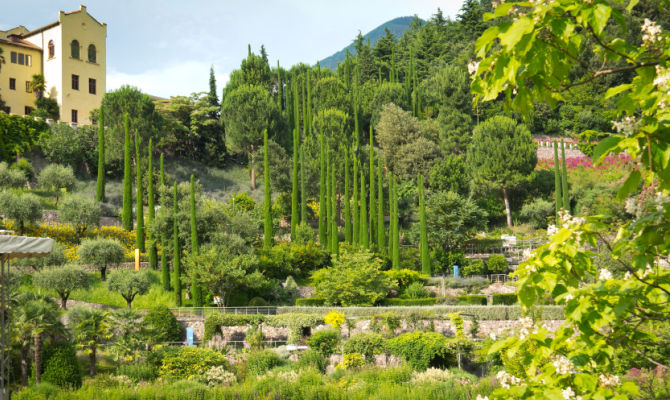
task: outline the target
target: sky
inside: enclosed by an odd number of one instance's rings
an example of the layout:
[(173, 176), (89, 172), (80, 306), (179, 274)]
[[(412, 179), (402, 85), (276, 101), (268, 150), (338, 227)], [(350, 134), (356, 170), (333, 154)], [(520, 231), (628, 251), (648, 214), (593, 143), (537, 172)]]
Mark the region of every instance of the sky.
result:
[[(113, 90), (125, 84), (136, 86), (146, 93), (165, 98), (208, 90), (209, 68), (213, 65), (219, 91), (225, 84), (231, 71), (239, 67), (241, 61), (247, 54), (248, 43), (257, 54), (261, 45), (265, 46), (271, 65), (275, 67), (277, 60), (286, 68), (299, 62), (314, 63), (346, 47), (360, 31), (364, 34), (383, 23), (396, 17), (417, 15), (423, 19), (428, 19), (440, 8), (445, 16), (455, 18), (463, 0), (266, 0), (262, 1), (238, 0), (89, 0), (85, 4), (89, 13), (99, 21), (107, 23), (107, 90)], [(0, 18), (0, 31), (19, 25), (34, 29), (57, 20), (58, 10), (71, 11), (79, 9), (80, 0), (24, 0), (3, 8)]]

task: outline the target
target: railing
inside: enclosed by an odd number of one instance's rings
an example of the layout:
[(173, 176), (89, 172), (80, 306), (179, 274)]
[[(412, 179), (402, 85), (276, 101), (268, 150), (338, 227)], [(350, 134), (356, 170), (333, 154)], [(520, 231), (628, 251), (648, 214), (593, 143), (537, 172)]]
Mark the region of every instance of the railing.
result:
[[(216, 346), (230, 346), (239, 349), (244, 348), (247, 342), (243, 340), (222, 340), (216, 342)], [(287, 340), (268, 339), (263, 341), (265, 347), (276, 347), (281, 346), (287, 344)], [(189, 342), (183, 341), (177, 342), (163, 342), (159, 345), (170, 346), (187, 346)], [(193, 340), (194, 345), (200, 344), (204, 342), (201, 340)]]
[[(512, 281), (516, 281), (518, 278), (515, 276), (511, 276), (507, 274), (492, 274), (488, 275), (472, 275), (465, 277), (459, 277), (455, 279), (477, 278), (481, 278), (486, 279), (491, 283)], [(431, 277), (427, 280), (432, 283), (442, 283), (442, 281), (452, 277), (448, 276), (441, 277), (437, 277)]]
[(188, 318), (201, 319), (210, 314), (220, 313), (241, 314), (254, 314), (273, 315), (277, 314), (277, 306), (259, 306), (257, 307), (186, 307), (172, 308), (168, 309), (178, 318)]
[(471, 244), (466, 247), (465, 254), (471, 256), (493, 254), (500, 254), (519, 255), (528, 250), (532, 250), (540, 246), (546, 242), (539, 240), (528, 239), (526, 240), (517, 240), (515, 244), (506, 245), (502, 243), (498, 245), (482, 245)]

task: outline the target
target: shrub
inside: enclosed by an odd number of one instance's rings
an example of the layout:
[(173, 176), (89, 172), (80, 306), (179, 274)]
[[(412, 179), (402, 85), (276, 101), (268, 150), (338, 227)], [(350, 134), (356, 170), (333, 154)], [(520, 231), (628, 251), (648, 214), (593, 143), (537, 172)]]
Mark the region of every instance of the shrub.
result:
[(548, 219), (555, 215), (555, 206), (553, 202), (540, 198), (536, 198), (531, 202), (523, 205), (520, 214), (522, 220), (531, 224), (534, 228), (539, 229), (546, 228), (548, 224)]
[(365, 361), (362, 355), (358, 353), (352, 353), (348, 354), (345, 354), (343, 360), (339, 366), (344, 369), (359, 369), (365, 365)]
[(394, 337), (396, 329), (400, 327), (401, 323), (401, 318), (399, 315), (392, 313), (382, 313), (384, 314), (375, 315), (371, 318), (369, 328), (374, 332), (378, 333), (382, 332), (388, 337)]
[(388, 306), (422, 306), (435, 305), (438, 300), (436, 297), (429, 297), (427, 298), (410, 299), (400, 298), (388, 298), (383, 301), (383, 305)]
[(67, 301), (72, 291), (79, 289), (87, 289), (89, 285), (89, 276), (80, 266), (74, 265), (68, 265), (63, 267), (43, 270), (33, 275), (33, 283), (36, 287), (49, 290), (53, 290), (57, 293), (61, 300), (61, 307), (67, 310)]
[(324, 357), (328, 357), (333, 354), (336, 350), (340, 339), (340, 332), (334, 329), (326, 329), (315, 332), (312, 336), (307, 342), (308, 345), (321, 353)]
[(465, 304), (474, 305), (482, 305), (486, 306), (488, 303), (487, 296), (485, 295), (460, 295), (462, 296), (458, 296), (459, 303), (460, 302)]
[(308, 245), (306, 244), (314, 243), (315, 235), (314, 231), (306, 222), (301, 222), (296, 228), (295, 240), (293, 241), (297, 244)]
[(221, 366), (216, 366), (211, 368), (206, 372), (205, 377), (206, 382), (211, 386), (222, 385), (230, 386), (232, 384), (236, 381), (236, 376), (231, 372), (227, 371)]
[(158, 375), (158, 371), (155, 365), (145, 361), (145, 362), (134, 363), (130, 364), (122, 364), (117, 367), (116, 372), (116, 376), (126, 376), (135, 382), (146, 381), (152, 381), (156, 379)]
[(22, 235), (24, 231), (25, 225), (38, 219), (42, 216), (41, 208), (39, 200), (33, 193), (25, 193), (19, 194), (8, 191), (0, 192), (0, 209), (3, 217), (15, 220), (17, 234)]
[(256, 314), (247, 315), (239, 314), (215, 313), (206, 316), (204, 330), (204, 340), (210, 340), (213, 335), (220, 332), (221, 327), (226, 326), (231, 326), (258, 325), (263, 321), (263, 316)]
[(402, 298), (415, 299), (420, 299), (432, 297), (435, 295), (425, 288), (422, 282), (414, 282), (406, 287), (402, 294)]
[(311, 297), (309, 298), (297, 298), (295, 301), (295, 305), (298, 306), (321, 306), (325, 304), (325, 299), (320, 297)]
[(43, 360), (44, 372), (42, 376), (43, 381), (65, 388), (76, 388), (80, 387), (82, 383), (79, 363), (76, 356), (76, 351), (73, 345), (69, 342), (57, 342), (50, 346), (45, 352)]
[(256, 203), (254, 199), (246, 193), (242, 192), (243, 193), (236, 193), (230, 196), (229, 203), (236, 208), (240, 208), (246, 211), (252, 210), (256, 207)]
[(123, 261), (124, 251), (120, 243), (114, 239), (86, 239), (81, 244), (78, 251), (80, 261), (85, 264), (90, 264), (95, 266), (101, 271), (101, 280), (106, 281), (106, 271), (109, 265), (118, 265)]
[(17, 170), (23, 172), (23, 173), (28, 181), (32, 181), (35, 176), (35, 172), (32, 163), (27, 158), (21, 158), (15, 162), (10, 168), (10, 170)]
[(472, 259), (462, 267), (462, 273), (464, 276), (481, 275), (485, 274), (485, 265), (483, 260), (479, 259)]
[(0, 162), (0, 188), (20, 188), (24, 186), (27, 182), (27, 177), (23, 170), (17, 169), (9, 168), (7, 162)]
[(305, 277), (312, 271), (330, 266), (330, 254), (313, 243), (304, 244), (292, 243), (281, 243), (268, 250), (258, 250), (259, 264), (259, 269), (267, 276), (273, 278), (283, 278), (289, 275), (300, 278)]
[(494, 305), (512, 305), (517, 303), (518, 299), (516, 293), (512, 293), (510, 294), (493, 294), (492, 298), (493, 304)]
[(450, 288), (466, 288), (470, 289), (483, 287), (487, 286), (491, 283), (487, 278), (481, 277), (477, 277), (459, 278), (451, 277), (446, 279), (446, 286)]
[(441, 367), (449, 364), (449, 360), (450, 354), (447, 348), (448, 339), (439, 333), (431, 332), (417, 332), (413, 332), (402, 334), (386, 342), (388, 348), (391, 353), (403, 357), (414, 369), (421, 370), (425, 370), (429, 367)]
[(31, 267), (37, 271), (45, 267), (50, 266), (62, 266), (68, 261), (63, 246), (57, 242), (55, 242), (52, 248), (52, 251), (44, 257), (37, 257), (33, 258), (19, 259), (14, 262), (14, 265), (27, 266)]
[(57, 206), (60, 190), (70, 191), (74, 188), (76, 181), (72, 168), (68, 166), (64, 166), (57, 164), (50, 164), (41, 170), (38, 176), (38, 183), (41, 188), (52, 191), (55, 197), (55, 203)]
[(275, 367), (280, 366), (284, 363), (280, 356), (276, 352), (268, 350), (263, 350), (250, 353), (246, 360), (247, 371), (255, 375), (260, 375), (265, 373)]
[(506, 258), (502, 255), (495, 254), (490, 256), (486, 262), (486, 266), (489, 273), (496, 274), (502, 274), (508, 272), (508, 264)]
[(297, 369), (312, 367), (318, 370), (322, 373), (325, 373), (328, 364), (326, 358), (322, 354), (322, 353), (315, 349), (309, 349), (303, 353), (296, 364)]
[(340, 327), (345, 321), (346, 320), (346, 316), (342, 313), (339, 312), (335, 310), (334, 310), (330, 312), (324, 317), (324, 322), (331, 325), (332, 327), (336, 329)]
[(255, 350), (259, 350), (263, 348), (265, 343), (265, 337), (262, 330), (259, 326), (253, 326), (246, 331), (245, 340), (251, 349)]
[(413, 283), (419, 282), (423, 279), (419, 272), (407, 269), (394, 270), (384, 271), (384, 274), (396, 281), (398, 286), (398, 290), (403, 290)]
[(217, 366), (223, 366), (228, 368), (228, 364), (225, 355), (213, 349), (197, 347), (182, 347), (177, 354), (168, 354), (164, 356), (159, 372), (159, 376), (170, 379), (179, 379), (198, 380), (203, 379), (205, 373), (211, 368)]
[(170, 312), (168, 308), (164, 306), (158, 306), (158, 307), (151, 309), (145, 316), (142, 322), (147, 332), (153, 343), (172, 342), (178, 342), (183, 340), (183, 330), (181, 326), (174, 315)]
[(94, 199), (89, 197), (85, 197), (81, 195), (68, 195), (61, 203), (59, 207), (59, 216), (61, 220), (74, 226), (76, 230), (78, 239), (81, 239), (86, 231), (89, 227), (99, 225), (102, 214), (101, 204)]
[(107, 286), (110, 291), (118, 291), (126, 301), (128, 310), (129, 308), (130, 310), (132, 302), (136, 296), (147, 293), (151, 285), (146, 271), (129, 271), (115, 270), (110, 275)]
[(384, 353), (385, 349), (385, 341), (382, 336), (376, 333), (359, 333), (349, 338), (344, 344), (344, 353), (359, 353), (365, 356), (366, 359), (369, 363), (374, 361), (374, 355)]

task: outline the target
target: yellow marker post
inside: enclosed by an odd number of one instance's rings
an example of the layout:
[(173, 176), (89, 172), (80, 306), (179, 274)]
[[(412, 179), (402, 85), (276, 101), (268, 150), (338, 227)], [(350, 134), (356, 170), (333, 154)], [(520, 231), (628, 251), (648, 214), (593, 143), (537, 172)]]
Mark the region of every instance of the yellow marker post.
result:
[(139, 249), (135, 249), (135, 271), (139, 271), (140, 267), (140, 251)]

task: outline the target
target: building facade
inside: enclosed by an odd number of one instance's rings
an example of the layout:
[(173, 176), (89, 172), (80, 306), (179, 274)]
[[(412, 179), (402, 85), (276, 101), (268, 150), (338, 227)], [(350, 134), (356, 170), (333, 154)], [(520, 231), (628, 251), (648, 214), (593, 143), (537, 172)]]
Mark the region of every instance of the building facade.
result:
[(45, 79), (45, 95), (56, 100), (60, 108), (60, 120), (67, 123), (90, 124), (90, 112), (99, 107), (106, 89), (106, 48), (107, 24), (99, 22), (87, 12), (86, 6), (81, 5), (79, 10), (68, 12), (59, 11), (58, 21), (31, 31), (22, 26), (6, 31), (0, 31), (0, 43), (5, 61), (0, 70), (0, 94), (10, 114), (27, 115), (34, 107), (35, 95), (29, 91), (29, 84), (34, 74), (42, 74)]

